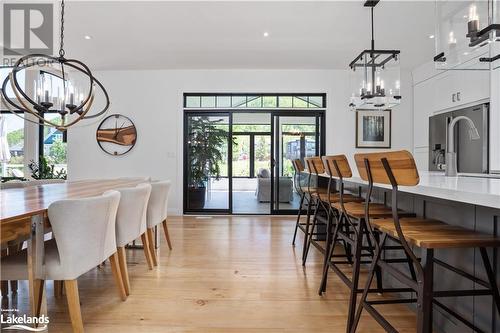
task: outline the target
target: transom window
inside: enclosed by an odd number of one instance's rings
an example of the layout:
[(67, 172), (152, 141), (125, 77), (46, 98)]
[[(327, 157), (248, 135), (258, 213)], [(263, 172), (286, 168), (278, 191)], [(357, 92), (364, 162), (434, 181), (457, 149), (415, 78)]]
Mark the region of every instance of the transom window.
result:
[(216, 94), (194, 93), (186, 93), (184, 96), (184, 108), (187, 109), (319, 109), (326, 108), (326, 94)]

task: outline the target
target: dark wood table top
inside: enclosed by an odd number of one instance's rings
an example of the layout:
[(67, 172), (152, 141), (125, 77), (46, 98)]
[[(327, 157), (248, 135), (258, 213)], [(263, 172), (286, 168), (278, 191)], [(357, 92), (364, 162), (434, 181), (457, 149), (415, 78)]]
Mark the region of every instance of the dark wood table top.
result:
[(5, 189), (0, 191), (0, 219), (1, 223), (8, 222), (14, 219), (36, 215), (46, 212), (50, 204), (58, 200), (90, 197), (100, 195), (106, 191), (120, 188), (137, 186), (135, 185), (146, 182), (144, 179), (138, 178), (118, 179), (88, 180), (55, 184), (47, 184), (27, 187), (23, 188)]

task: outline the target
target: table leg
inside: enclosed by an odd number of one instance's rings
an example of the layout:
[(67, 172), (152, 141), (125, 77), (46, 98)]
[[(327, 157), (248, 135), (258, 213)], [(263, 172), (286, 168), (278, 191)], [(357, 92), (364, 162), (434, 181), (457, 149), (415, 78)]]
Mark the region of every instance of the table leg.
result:
[(40, 317), (42, 315), (47, 315), (47, 308), (45, 290), (45, 283), (43, 273), (44, 249), (44, 223), (43, 214), (32, 216), (31, 223), (31, 235), (28, 241), (28, 271), (29, 295), (31, 311), (32, 316)]

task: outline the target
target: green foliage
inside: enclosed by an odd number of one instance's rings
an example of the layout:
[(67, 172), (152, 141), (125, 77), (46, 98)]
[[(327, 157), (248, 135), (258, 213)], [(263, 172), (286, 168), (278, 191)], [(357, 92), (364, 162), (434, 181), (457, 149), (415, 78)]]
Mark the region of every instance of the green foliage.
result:
[(9, 164), (23, 164), (24, 160), (24, 155), (19, 155), (21, 156), (12, 156), (9, 162)]
[(49, 151), (49, 155), (51, 159), (51, 161), (55, 164), (65, 164), (66, 162), (66, 158), (67, 154), (66, 149), (66, 143), (65, 143), (61, 140), (55, 140), (51, 146)]
[(247, 155), (247, 159), (250, 159), (250, 140), (249, 136), (242, 136), (238, 135), (233, 137), (233, 141), (234, 143), (232, 146), (232, 157), (233, 161), (237, 161), (243, 158), (243, 155)]
[(269, 161), (270, 159), (270, 136), (256, 136), (255, 139), (255, 159), (259, 161)]
[(294, 175), (294, 171), (293, 166), (291, 160), (287, 159), (286, 158), (283, 162), (282, 171), (282, 176), (288, 177), (292, 177)]
[(228, 132), (221, 123), (222, 119), (212, 120), (207, 116), (191, 117), (188, 125), (189, 159), (189, 185), (196, 188), (201, 187), (205, 187), (209, 177), (213, 177), (218, 180), (221, 175), (220, 162), (224, 161), (225, 155), (225, 146), (227, 146), (227, 140)]
[(24, 129), (18, 129), (7, 133), (7, 140), (10, 147), (11, 147), (23, 141), (24, 139)]
[(50, 166), (47, 160), (44, 156), (40, 156), (40, 163), (37, 163), (31, 160), (28, 166), (32, 173), (32, 178), (37, 179), (67, 179), (67, 174), (65, 168), (55, 172), (55, 165), (51, 164)]

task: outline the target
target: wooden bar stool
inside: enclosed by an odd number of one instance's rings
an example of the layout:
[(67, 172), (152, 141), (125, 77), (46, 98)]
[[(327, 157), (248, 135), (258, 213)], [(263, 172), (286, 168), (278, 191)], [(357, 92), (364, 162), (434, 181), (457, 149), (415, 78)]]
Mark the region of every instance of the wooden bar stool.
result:
[(305, 168), (301, 160), (299, 159), (293, 159), (292, 163), (294, 170), (294, 185), (295, 191), (300, 195), (300, 200), (297, 218), (292, 243), (294, 247), (297, 233), (299, 229), (303, 232), (305, 232), (305, 223), (300, 223), (300, 219), (302, 214), (302, 210), (305, 202), (306, 208), (310, 203), (310, 198), (308, 195), (307, 186), (302, 186), (301, 178), (303, 177)]
[[(303, 159), (305, 160), (308, 172), (308, 177), (306, 190), (309, 200), (307, 210), (307, 216), (304, 233), (304, 240), (302, 256), (302, 265), (305, 265), (309, 249), (309, 246), (313, 236), (317, 236), (319, 234), (315, 230), (316, 226), (317, 216), (321, 208), (326, 211), (320, 199), (320, 193), (326, 194), (326, 189), (318, 186), (318, 180), (319, 174), (323, 174), (324, 172), (323, 166), (321, 161), (321, 157), (317, 156), (315, 157), (310, 157)], [(313, 222), (311, 225), (311, 215), (313, 213)], [(312, 211), (314, 206), (314, 214)]]
[[(307, 246), (302, 263), (305, 264), (310, 247), (313, 242), (313, 233), (317, 226), (321, 223), (325, 224), (327, 229), (326, 236), (328, 239), (328, 229), (333, 225), (332, 221), (337, 221), (338, 214), (338, 209), (332, 205), (340, 201), (340, 193), (336, 190), (330, 177), (327, 188), (314, 187), (311, 191), (311, 197), (314, 204), (313, 207), (315, 208), (311, 228), (311, 233), (308, 233)], [(317, 178), (324, 176), (326, 170), (322, 158), (317, 157), (306, 158), (308, 165), (309, 174), (313, 175)], [(359, 196), (355, 196), (350, 194), (343, 194), (343, 198), (345, 202), (361, 202), (362, 200)], [(350, 255), (350, 244), (344, 243), (345, 248), (347, 253)], [(320, 212), (325, 214), (324, 219), (320, 217)], [(327, 252), (328, 242), (327, 245), (323, 250), (323, 252)]]
[[(389, 332), (398, 332), (373, 305), (417, 302), (417, 333), (432, 333), (432, 320), (433, 304), (475, 331), (480, 332), (475, 326), (460, 315), (437, 300), (440, 297), (455, 297), (491, 295), (500, 314), (500, 295), (493, 271), (487, 253), (487, 247), (500, 247), (500, 238), (472, 231), (461, 227), (449, 225), (440, 221), (423, 218), (406, 218), (401, 216), (396, 208), (398, 204), (398, 186), (416, 186), (419, 182), (419, 175), (412, 155), (408, 151), (362, 154), (356, 154), (355, 158), (361, 178), (369, 182), (369, 188), (375, 183), (392, 185), (392, 216), (384, 219), (367, 219), (367, 226), (373, 240), (378, 232), (380, 235), (373, 260), (351, 331), (355, 333), (363, 309), (367, 310), (374, 319)], [(488, 281), (483, 281), (473, 275), (434, 258), (434, 249), (446, 249), (450, 250), (460, 248), (479, 248)], [(367, 299), (370, 286), (377, 267), (382, 268), (417, 293), (417, 299), (394, 299), (370, 301)], [(465, 278), (473, 281), (485, 289), (463, 290), (450, 290), (434, 291), (433, 286), (433, 272), (435, 264), (454, 272)], [(402, 249), (411, 260), (413, 265), (416, 269), (416, 279), (408, 275), (393, 265), (388, 265), (388, 261), (380, 255), (387, 239), (395, 240), (402, 245)], [(419, 260), (412, 247), (419, 247), (422, 252)], [(364, 211), (368, 217), (371, 204), (368, 200)]]
[[(330, 267), (350, 289), (350, 295), (347, 326), (347, 332), (349, 332), (354, 320), (357, 301), (357, 295), (362, 293), (363, 289), (359, 288), (360, 264), (370, 264), (375, 253), (375, 247), (368, 236), (367, 217), (364, 206), (370, 201), (371, 188), (368, 188), (365, 200), (347, 200), (344, 191), (344, 180), (352, 177), (352, 171), (345, 155), (323, 157), (326, 171), (330, 178), (331, 183), (335, 177), (339, 182), (339, 200), (330, 202), (332, 209), (338, 211), (338, 221), (332, 235), (327, 235), (327, 251), (325, 257), (323, 275), (319, 290), (320, 295), (326, 291), (327, 280)], [(337, 261), (334, 254), (335, 246), (340, 240), (348, 244), (354, 249), (353, 256), (346, 252), (348, 261)], [(392, 216), (391, 208), (379, 203), (371, 203), (370, 218), (383, 218)], [(388, 290), (383, 288), (381, 271), (379, 267), (375, 272), (377, 276), (377, 288), (368, 290), (370, 292), (397, 291), (402, 292), (411, 291), (408, 287)], [(337, 265), (353, 263), (352, 274), (350, 278)], [(390, 261), (409, 263), (409, 258), (395, 258)], [(405, 215), (409, 214), (400, 212)]]

